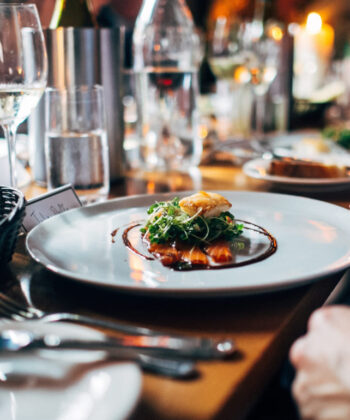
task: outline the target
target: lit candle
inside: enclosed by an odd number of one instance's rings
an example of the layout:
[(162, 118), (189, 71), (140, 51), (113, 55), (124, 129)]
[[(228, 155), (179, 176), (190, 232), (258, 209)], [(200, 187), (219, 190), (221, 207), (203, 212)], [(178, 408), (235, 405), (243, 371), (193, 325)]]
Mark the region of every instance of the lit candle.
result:
[(323, 85), (329, 66), (332, 55), (334, 42), (334, 30), (330, 25), (323, 23), (320, 15), (314, 12), (308, 15), (306, 24), (300, 26), (296, 32), (294, 44), (295, 51), (294, 66), (294, 97), (307, 99), (319, 88)]

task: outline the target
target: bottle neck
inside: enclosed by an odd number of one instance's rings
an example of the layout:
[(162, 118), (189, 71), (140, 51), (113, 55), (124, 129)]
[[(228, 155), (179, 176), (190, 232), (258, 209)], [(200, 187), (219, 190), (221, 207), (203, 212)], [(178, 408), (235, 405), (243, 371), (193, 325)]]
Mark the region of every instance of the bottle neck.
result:
[(96, 27), (97, 25), (91, 0), (56, 0), (54, 10), (50, 24), (50, 29), (55, 29), (58, 27)]
[(256, 0), (256, 4), (254, 13), (254, 17), (253, 20), (257, 22), (264, 22), (266, 1), (264, 0)]
[(272, 1), (270, 0), (256, 0), (256, 4), (254, 14), (254, 21), (259, 21), (263, 23), (264, 23), (270, 20), (276, 20), (274, 5)]

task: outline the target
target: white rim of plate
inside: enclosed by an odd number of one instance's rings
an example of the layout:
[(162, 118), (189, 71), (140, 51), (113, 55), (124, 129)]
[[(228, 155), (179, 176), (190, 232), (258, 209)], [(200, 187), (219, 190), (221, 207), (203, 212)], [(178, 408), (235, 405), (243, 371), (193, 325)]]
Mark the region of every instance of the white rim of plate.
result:
[[(239, 287), (221, 287), (200, 289), (196, 288), (190, 288), (182, 289), (169, 287), (165, 289), (159, 288), (151, 288), (135, 285), (130, 285), (102, 283), (94, 278), (83, 277), (79, 274), (76, 274), (68, 270), (57, 267), (49, 262), (47, 257), (44, 255), (44, 262), (30, 247), (29, 241), (34, 232), (38, 230), (42, 225), (62, 216), (62, 213), (50, 218), (34, 228), (27, 236), (26, 241), (26, 248), (33, 259), (50, 271), (54, 273), (77, 281), (83, 283), (111, 290), (133, 294), (142, 295), (153, 297), (172, 297), (176, 298), (189, 297), (204, 298), (211, 297), (238, 296), (267, 293), (271, 292), (291, 289), (309, 284), (344, 271), (350, 267), (350, 262), (340, 264), (338, 267), (330, 269), (326, 272), (322, 272), (306, 276), (293, 282), (285, 280), (268, 285), (264, 284), (263, 286), (251, 285)], [(73, 212), (90, 211), (99, 207), (109, 206), (114, 207), (114, 210), (133, 208), (143, 208), (148, 206), (147, 200), (157, 201), (172, 198), (176, 195), (181, 197), (192, 194), (195, 191), (178, 191), (178, 192), (132, 195), (134, 196), (116, 198), (108, 201), (70, 210), (64, 213), (66, 215)], [(345, 213), (349, 214), (347, 210), (339, 206), (315, 199), (301, 196), (292, 196), (288, 194), (268, 192), (242, 191), (234, 191), (230, 190), (222, 191), (212, 191), (222, 194), (232, 193), (252, 195), (266, 196), (267, 199), (270, 196), (315, 202), (325, 206), (329, 206)], [(114, 204), (121, 204), (130, 203), (130, 206), (125, 207), (121, 206), (115, 208)], [(137, 202), (142, 199), (143, 205), (133, 205), (134, 200)]]

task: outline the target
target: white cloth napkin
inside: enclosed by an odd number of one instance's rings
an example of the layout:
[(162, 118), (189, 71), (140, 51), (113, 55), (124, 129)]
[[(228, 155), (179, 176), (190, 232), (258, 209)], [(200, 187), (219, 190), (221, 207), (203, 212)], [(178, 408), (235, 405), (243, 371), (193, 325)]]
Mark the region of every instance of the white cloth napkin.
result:
[[(60, 350), (49, 350), (31, 354), (10, 355), (0, 352), (0, 419), (36, 420), (123, 420), (128, 417), (138, 401), (142, 387), (142, 378), (140, 369), (136, 364), (127, 362), (117, 362), (99, 363), (104, 357), (104, 352), (92, 352)], [(1, 320), (0, 325), (0, 333), (5, 330), (22, 329), (28, 330), (36, 334), (54, 334), (62, 338), (72, 338), (85, 340), (94, 339), (98, 340), (104, 337), (102, 333), (87, 327), (65, 323), (44, 323), (40, 321), (16, 322)]]

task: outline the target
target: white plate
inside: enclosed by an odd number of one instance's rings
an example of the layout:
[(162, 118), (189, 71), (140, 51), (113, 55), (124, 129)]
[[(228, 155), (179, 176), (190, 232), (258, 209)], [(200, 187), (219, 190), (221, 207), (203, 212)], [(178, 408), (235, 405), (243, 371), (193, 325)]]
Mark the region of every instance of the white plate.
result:
[(292, 287), (318, 279), (332, 273), (338, 272), (350, 266), (350, 214), (348, 210), (316, 200), (279, 194), (246, 192), (220, 192), (233, 203), (232, 211), (237, 218), (255, 223), (263, 227), (276, 237), (278, 245), (277, 252), (265, 260), (246, 266), (216, 270), (197, 270), (186, 272), (178, 272), (162, 266), (159, 261), (146, 261), (126, 248), (121, 237), (123, 228), (120, 229), (113, 244), (111, 238), (111, 232), (115, 229), (145, 218), (147, 207), (156, 201), (169, 199), (177, 195), (181, 197), (190, 193), (148, 195), (125, 198), (69, 211), (45, 221), (30, 232), (27, 238), (27, 247), (32, 257), (52, 271), (79, 281), (136, 293), (172, 296), (232, 295), (253, 293)]
[(303, 178), (291, 177), (272, 175), (268, 173), (270, 161), (266, 159), (255, 159), (245, 163), (243, 166), (243, 172), (250, 177), (272, 183), (281, 188), (290, 190), (310, 192), (314, 191), (317, 192), (346, 190), (350, 188), (350, 177), (332, 178)]
[[(11, 356), (0, 354), (0, 419), (23, 420), (124, 420), (130, 415), (138, 400), (141, 391), (142, 377), (140, 370), (136, 364), (128, 363), (88, 364), (100, 361), (103, 354), (99, 352), (67, 351), (43, 351), (38, 355), (17, 355)], [(56, 334), (61, 337), (88, 339), (103, 339), (103, 334), (89, 328), (66, 323), (52, 324), (45, 324), (38, 321), (30, 321), (23, 323), (0, 321), (0, 331), (7, 329), (26, 329), (40, 334), (44, 332)]]

